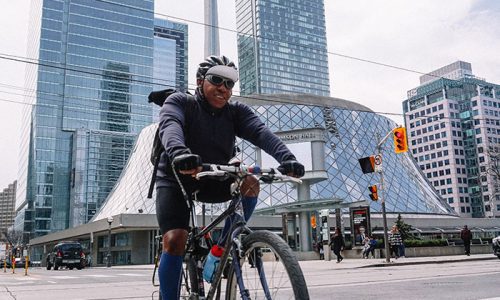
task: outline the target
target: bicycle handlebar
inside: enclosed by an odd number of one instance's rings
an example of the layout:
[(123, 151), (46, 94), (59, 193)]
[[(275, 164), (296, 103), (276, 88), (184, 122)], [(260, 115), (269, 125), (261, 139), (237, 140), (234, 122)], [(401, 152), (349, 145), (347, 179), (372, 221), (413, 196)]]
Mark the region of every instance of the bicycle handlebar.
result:
[(234, 176), (242, 178), (248, 175), (255, 175), (260, 178), (262, 178), (264, 182), (269, 183), (273, 181), (290, 181), (299, 184), (303, 183), (301, 179), (281, 174), (276, 168), (262, 168), (259, 166), (231, 165), (203, 164), (202, 171), (196, 174), (196, 178), (199, 179), (203, 177), (217, 177)]

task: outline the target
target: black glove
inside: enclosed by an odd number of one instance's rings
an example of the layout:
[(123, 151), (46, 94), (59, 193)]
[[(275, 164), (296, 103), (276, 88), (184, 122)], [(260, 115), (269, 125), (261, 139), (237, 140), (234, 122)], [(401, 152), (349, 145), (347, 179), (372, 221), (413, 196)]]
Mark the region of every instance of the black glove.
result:
[(295, 160), (288, 160), (283, 162), (282, 162), (278, 169), (283, 175), (290, 175), (298, 178), (304, 176), (305, 172), (305, 170), (304, 165)]
[(202, 165), (202, 160), (200, 156), (195, 154), (181, 154), (183, 155), (179, 155), (174, 158), (172, 163), (174, 167), (176, 170), (185, 171), (195, 169)]

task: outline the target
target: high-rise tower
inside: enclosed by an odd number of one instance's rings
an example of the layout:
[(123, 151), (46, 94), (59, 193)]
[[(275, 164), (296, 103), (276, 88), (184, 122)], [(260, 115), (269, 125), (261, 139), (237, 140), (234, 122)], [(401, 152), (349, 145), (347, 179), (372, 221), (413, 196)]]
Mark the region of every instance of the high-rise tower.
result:
[(315, 95), (326, 96), (330, 95), (326, 34), (324, 0), (236, 0), (236, 12), (238, 36), (238, 48), (240, 79), (240, 89), (242, 95), (256, 94), (297, 93), (306, 93)]
[(428, 179), (453, 208), (463, 217), (500, 217), (500, 202), (498, 172), (498, 153), (500, 153), (500, 86), (486, 81), (473, 75), (471, 64), (463, 61), (458, 61), (420, 77), (420, 86), (408, 91), (408, 98), (403, 103), (410, 150)]
[(33, 0), (32, 5), (28, 57), (38, 60), (38, 64), (28, 66), (25, 86), (34, 92), (25, 98), (32, 106), (24, 112), (24, 128), (21, 140), (20, 172), (16, 208), (16, 228), (37, 236), (85, 223), (93, 216), (114, 186), (129, 155), (136, 136), (142, 128), (152, 122), (151, 107), (145, 100), (152, 89), (153, 65), (153, 19), (154, 1), (147, 0), (125, 1), (119, 3), (100, 1), (90, 2), (82, 0)]
[(205, 36), (204, 53), (205, 57), (208, 57), (210, 55), (220, 55), (220, 43), (219, 39), (218, 16), (218, 11), (217, 0), (204, 0), (204, 11), (205, 31), (204, 38)]

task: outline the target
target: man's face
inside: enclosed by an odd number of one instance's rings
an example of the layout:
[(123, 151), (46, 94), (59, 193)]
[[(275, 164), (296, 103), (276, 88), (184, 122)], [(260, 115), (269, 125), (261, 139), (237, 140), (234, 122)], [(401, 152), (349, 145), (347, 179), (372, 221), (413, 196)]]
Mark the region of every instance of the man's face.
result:
[(213, 84), (210, 80), (204, 79), (202, 83), (203, 93), (208, 103), (215, 108), (219, 109), (225, 106), (228, 101), (232, 95), (232, 88), (226, 88), (226, 84), (222, 83), (218, 85)]

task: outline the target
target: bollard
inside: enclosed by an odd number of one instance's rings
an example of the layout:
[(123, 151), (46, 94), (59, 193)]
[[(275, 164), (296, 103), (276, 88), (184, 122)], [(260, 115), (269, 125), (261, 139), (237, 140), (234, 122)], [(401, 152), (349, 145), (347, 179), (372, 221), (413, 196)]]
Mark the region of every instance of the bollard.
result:
[(7, 257), (6, 255), (4, 262), (4, 267), (3, 265), (4, 271), (5, 274), (6, 272), (6, 265)]
[(29, 275), (28, 274), (29, 258), (29, 256), (25, 256), (25, 276)]
[(12, 270), (13, 275), (15, 272), (15, 256), (12, 256), (11, 262)]

